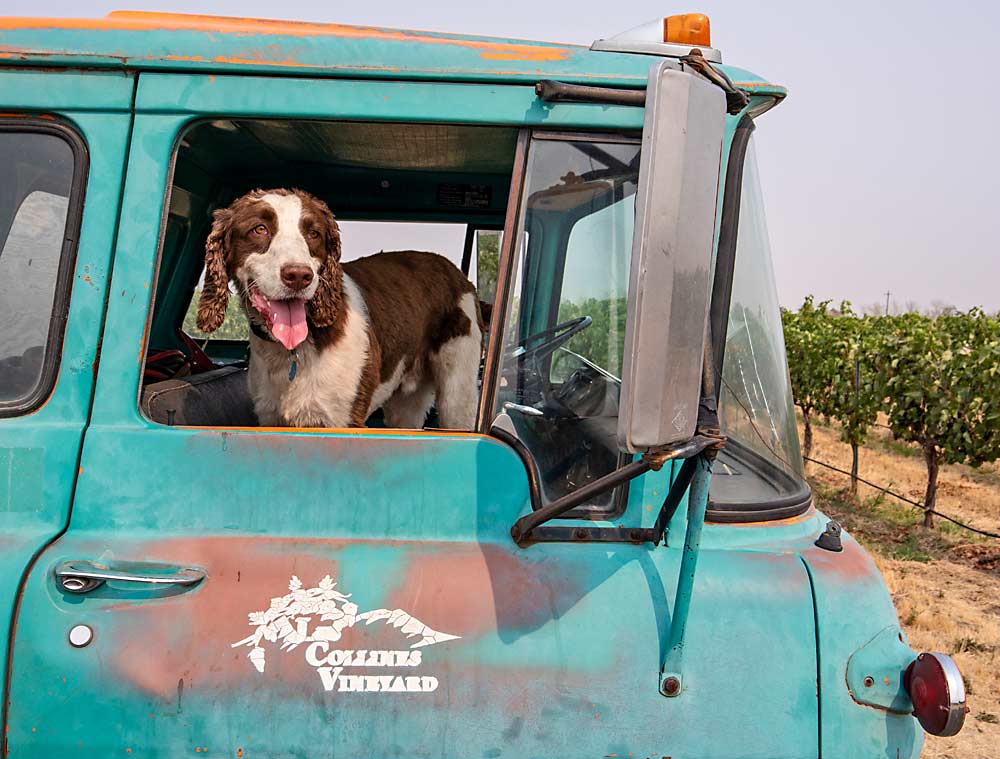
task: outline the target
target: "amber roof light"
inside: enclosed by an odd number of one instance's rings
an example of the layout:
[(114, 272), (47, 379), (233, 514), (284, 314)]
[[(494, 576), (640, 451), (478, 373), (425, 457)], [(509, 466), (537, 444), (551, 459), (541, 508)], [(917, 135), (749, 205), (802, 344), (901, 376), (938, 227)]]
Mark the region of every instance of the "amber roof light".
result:
[(711, 46), (710, 21), (707, 15), (699, 13), (689, 13), (656, 18), (611, 37), (595, 41), (591, 47), (592, 50), (612, 52), (646, 54), (678, 58), (689, 54), (693, 48), (699, 49), (705, 59), (712, 63), (722, 63), (721, 52)]
[(690, 13), (670, 16), (663, 19), (663, 39), (665, 43), (711, 47), (710, 20), (707, 15), (698, 13)]

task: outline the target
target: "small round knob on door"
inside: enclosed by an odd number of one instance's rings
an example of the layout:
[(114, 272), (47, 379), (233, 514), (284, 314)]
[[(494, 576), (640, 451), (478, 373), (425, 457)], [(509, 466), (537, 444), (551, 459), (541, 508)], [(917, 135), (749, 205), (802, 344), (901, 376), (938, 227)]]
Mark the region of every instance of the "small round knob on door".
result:
[(72, 627), (69, 632), (68, 637), (70, 644), (75, 647), (80, 648), (87, 646), (92, 640), (94, 634), (92, 628), (84, 624), (79, 624)]

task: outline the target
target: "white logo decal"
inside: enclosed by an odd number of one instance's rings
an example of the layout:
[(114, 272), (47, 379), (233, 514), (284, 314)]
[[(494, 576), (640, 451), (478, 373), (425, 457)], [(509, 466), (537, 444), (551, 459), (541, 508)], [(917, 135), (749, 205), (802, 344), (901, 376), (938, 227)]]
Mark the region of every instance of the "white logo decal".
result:
[[(232, 648), (250, 646), (248, 657), (258, 672), (263, 673), (266, 663), (263, 642), (280, 643), (280, 651), (291, 651), (306, 643), (305, 661), (316, 670), (326, 691), (349, 692), (428, 692), (436, 690), (439, 683), (436, 677), (416, 674), (402, 675), (342, 674), (346, 668), (415, 668), (422, 664), (422, 647), (460, 638), (460, 636), (435, 631), (401, 609), (378, 609), (359, 613), (358, 606), (348, 600), (350, 596), (335, 590), (335, 584), (328, 574), (314, 588), (304, 589), (299, 578), (293, 575), (289, 584), (290, 593), (271, 599), (269, 609), (248, 613), (249, 624), (257, 629), (248, 637), (232, 644)], [(380, 621), (390, 625), (409, 639), (415, 639), (406, 650), (354, 650), (331, 648), (331, 644), (340, 640), (345, 629), (353, 627), (361, 621), (369, 625)], [(322, 623), (309, 630), (313, 616)]]

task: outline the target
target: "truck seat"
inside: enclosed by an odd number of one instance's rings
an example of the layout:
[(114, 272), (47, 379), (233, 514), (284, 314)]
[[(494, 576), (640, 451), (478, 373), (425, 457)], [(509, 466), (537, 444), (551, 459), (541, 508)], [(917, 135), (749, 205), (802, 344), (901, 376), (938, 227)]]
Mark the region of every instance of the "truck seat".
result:
[(142, 392), (141, 410), (149, 419), (160, 424), (221, 427), (238, 426), (257, 426), (257, 421), (249, 394), (247, 380), (247, 369), (239, 367), (229, 366), (186, 377), (170, 379), (147, 385)]

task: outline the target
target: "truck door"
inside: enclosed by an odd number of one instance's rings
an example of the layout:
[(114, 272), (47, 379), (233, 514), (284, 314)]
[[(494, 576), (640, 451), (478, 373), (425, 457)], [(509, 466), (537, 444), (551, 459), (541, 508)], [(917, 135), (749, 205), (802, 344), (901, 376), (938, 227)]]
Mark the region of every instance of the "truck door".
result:
[[(228, 756), (329, 756), (336, 745), (357, 756), (359, 746), (390, 742), (438, 745), (448, 722), (429, 718), (447, 696), (457, 662), (443, 648), (496, 628), (490, 579), (501, 582), (508, 609), (524, 588), (508, 528), (528, 502), (527, 475), (516, 452), (482, 434), (460, 432), (183, 427), (156, 423), (140, 413), (139, 399), (157, 272), (161, 227), (170, 230), (173, 160), (189, 126), (248, 115), (274, 118), (481, 122), (483, 102), (497, 102), (512, 134), (535, 97), (532, 86), (496, 89), (468, 87), (460, 98), (446, 85), (141, 74), (91, 422), (80, 463), (72, 518), (65, 532), (41, 554), (25, 581), (14, 650), (7, 725), (10, 753), (22, 756), (173, 756), (207, 752)], [(87, 592), (58, 575), (67, 566), (86, 572), (101, 568), (117, 575)], [(391, 717), (400, 707), (411, 711), (404, 720)], [(447, 576), (448, 587), (431, 587)], [(203, 224), (205, 212), (190, 219)]]
[[(0, 371), (0, 640), (7, 653), (12, 619), (17, 613), (17, 589), (37, 554), (66, 527), (78, 472), (80, 449), (89, 413), (115, 228), (130, 118), (133, 79), (124, 75), (0, 68)], [(7, 684), (7, 655), (0, 663)]]

